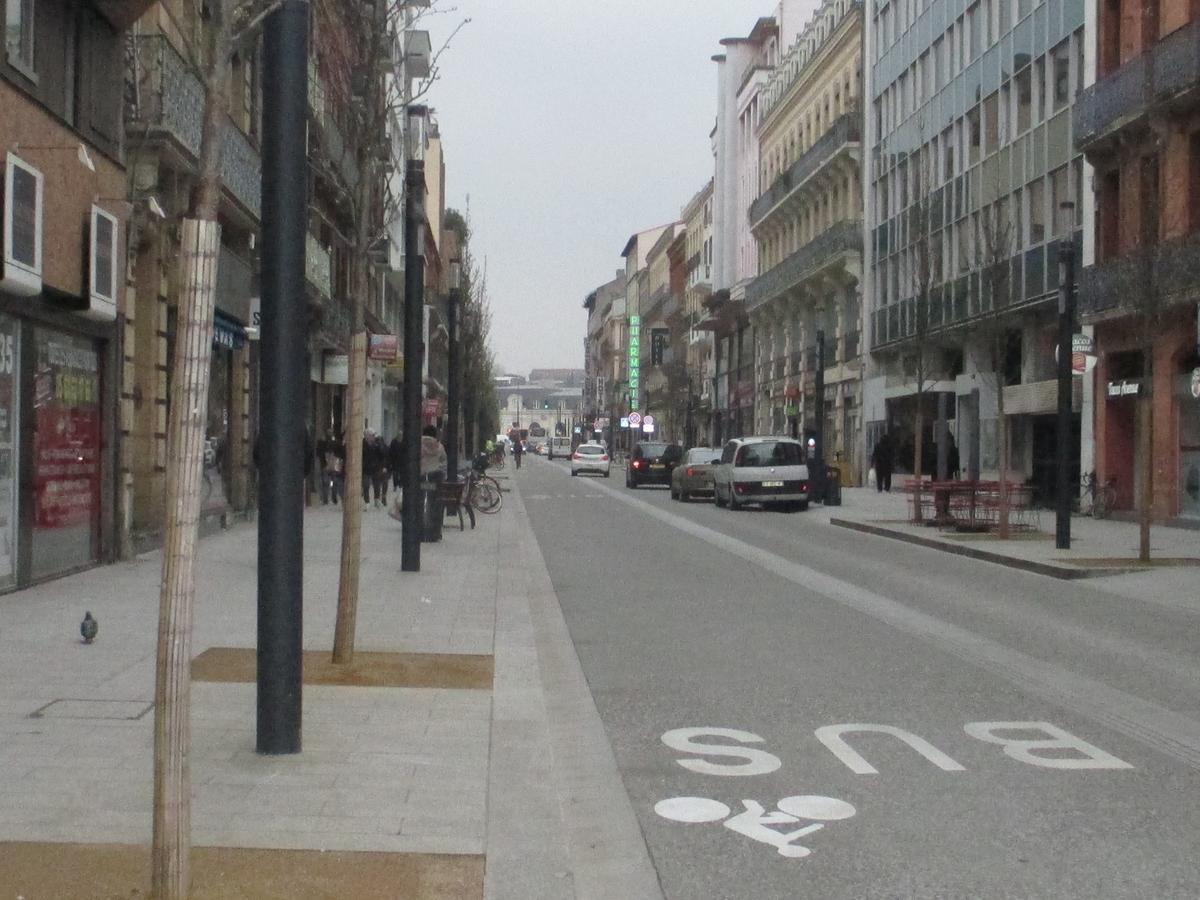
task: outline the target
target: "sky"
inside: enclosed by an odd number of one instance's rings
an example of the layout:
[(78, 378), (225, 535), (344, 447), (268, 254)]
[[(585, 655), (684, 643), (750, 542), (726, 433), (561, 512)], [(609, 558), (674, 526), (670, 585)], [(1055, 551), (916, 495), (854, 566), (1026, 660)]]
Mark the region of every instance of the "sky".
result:
[(715, 122), (717, 86), (715, 62), (722, 37), (748, 35), (758, 17), (774, 12), (771, 0), (441, 0), (424, 20), (436, 51), (459, 22), (470, 19), (441, 56), (439, 78), (424, 100), (436, 110), (446, 158), (447, 206), (470, 212), (475, 257), (486, 261), (488, 291), (493, 313), (492, 344), (500, 371), (527, 376), (532, 368), (582, 367), (587, 295), (622, 269), (621, 251), (632, 233), (677, 220), (684, 205), (706, 184), (714, 169), (709, 135)]

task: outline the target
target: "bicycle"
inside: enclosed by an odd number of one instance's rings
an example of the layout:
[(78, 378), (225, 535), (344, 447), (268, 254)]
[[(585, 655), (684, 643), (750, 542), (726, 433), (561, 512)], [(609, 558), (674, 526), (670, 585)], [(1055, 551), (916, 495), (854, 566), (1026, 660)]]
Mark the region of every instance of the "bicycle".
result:
[(472, 464), (468, 477), (470, 481), (467, 494), (471, 507), (484, 514), (493, 514), (499, 511), (503, 503), (502, 493), (498, 482), (490, 476), (484, 474), (488, 464), (486, 456), (481, 454)]
[(1081, 481), (1081, 492), (1078, 504), (1079, 514), (1099, 519), (1106, 519), (1116, 503), (1116, 478), (1112, 477), (1105, 483), (1101, 485), (1095, 471), (1085, 473)]

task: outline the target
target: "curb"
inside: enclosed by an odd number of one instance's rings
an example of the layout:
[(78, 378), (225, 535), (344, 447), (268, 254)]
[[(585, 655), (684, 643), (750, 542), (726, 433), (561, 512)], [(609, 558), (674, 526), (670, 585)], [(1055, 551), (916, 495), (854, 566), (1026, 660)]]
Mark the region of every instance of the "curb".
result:
[(922, 537), (880, 526), (845, 519), (831, 518), (829, 524), (859, 532), (884, 537), (920, 546), (1062, 580), (1075, 580), (1133, 573), (1141, 570), (1129, 568), (1085, 568), (1060, 565), (1018, 558), (973, 547), (953, 545), (936, 539)]

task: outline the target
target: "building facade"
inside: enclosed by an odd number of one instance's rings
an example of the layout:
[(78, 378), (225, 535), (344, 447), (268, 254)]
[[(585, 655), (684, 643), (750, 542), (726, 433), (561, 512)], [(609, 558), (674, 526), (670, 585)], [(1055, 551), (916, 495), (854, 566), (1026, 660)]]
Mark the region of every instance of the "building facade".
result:
[[(755, 334), (755, 430), (759, 433), (813, 434), (823, 418), (824, 456), (854, 479), (862, 471), (861, 430), (862, 227), (861, 158), (861, 6), (850, 0), (826, 0), (771, 74), (759, 98), (760, 117), (756, 134), (760, 147), (759, 191), (748, 212), (762, 272), (747, 288), (745, 306)], [(816, 396), (818, 368), (823, 368), (823, 396)]]
[(1148, 443), (1153, 461), (1151, 510), (1155, 519), (1200, 520), (1200, 267), (1200, 19), (1200, 8), (1181, 0), (1143, 3), (1116, 0), (1098, 5), (1094, 41), (1095, 79), (1074, 107), (1075, 144), (1094, 166), (1095, 210), (1093, 252), (1079, 279), (1081, 320), (1093, 330), (1098, 359), (1094, 372), (1094, 466), (1102, 484), (1114, 480), (1118, 508), (1135, 509), (1142, 494), (1141, 467), (1131, 463)]
[(126, 180), (130, 159), (123, 146), (123, 64), (127, 31), (149, 4), (4, 0), (5, 37), (0, 70), (0, 161), (3, 165), (3, 245), (0, 260), (0, 590), (8, 590), (115, 558), (121, 550), (121, 524), (131, 506), (118, 439), (134, 410), (120, 390), (130, 367), (123, 324), (134, 306), (127, 261), (149, 214), (144, 199), (127, 200)]
[[(1060, 242), (1082, 245), (1084, 162), (1074, 148), (1070, 107), (1084, 86), (1084, 0), (1036, 4), (1028, 0), (935, 0), (926, 4), (895, 0), (870, 6), (865, 15), (866, 117), (864, 280), (871, 357), (864, 395), (867, 448), (887, 429), (899, 445), (898, 468), (912, 471), (918, 396), (922, 405), (926, 446), (932, 448), (939, 402), (945, 411), (965, 473), (995, 472), (998, 459), (998, 394), (1003, 391), (1013, 479), (1030, 481), (1037, 499), (1047, 501), (1053, 492), (1055, 448), (1055, 341)], [(925, 456), (922, 470), (932, 472), (932, 456)]]
[(714, 377), (712, 332), (699, 327), (706, 317), (703, 302), (711, 295), (713, 287), (713, 183), (711, 179), (682, 210), (681, 217), (685, 230), (685, 281), (683, 303), (683, 327), (686, 331), (685, 365), (688, 380), (691, 415), (688, 432), (688, 442), (708, 441), (712, 432), (711, 425)]

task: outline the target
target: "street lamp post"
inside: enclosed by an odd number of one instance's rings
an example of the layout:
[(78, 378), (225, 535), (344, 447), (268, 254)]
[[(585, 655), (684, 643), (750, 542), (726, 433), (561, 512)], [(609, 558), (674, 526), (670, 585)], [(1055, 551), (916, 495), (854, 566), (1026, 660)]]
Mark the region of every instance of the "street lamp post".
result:
[(1071, 547), (1071, 498), (1073, 485), (1070, 470), (1071, 458), (1072, 380), (1072, 350), (1075, 310), (1074, 283), (1075, 250), (1073, 238), (1074, 204), (1067, 201), (1060, 204), (1066, 229), (1060, 241), (1059, 270), (1057, 380), (1058, 381), (1056, 451), (1056, 549), (1065, 550)]
[(817, 353), (815, 380), (815, 440), (813, 470), (809, 473), (814, 495), (824, 503), (826, 474), (824, 463), (824, 448), (825, 442), (824, 425), (825, 334), (823, 329), (818, 329), (816, 335), (816, 355)]
[(449, 264), (449, 288), (447, 304), (449, 337), (447, 391), (448, 412), (446, 434), (448, 473), (450, 479), (458, 479), (460, 412), (460, 391), (461, 345), (459, 337), (459, 312), (461, 281), (461, 261), (454, 257)]
[(419, 472), (422, 423), (421, 410), (421, 380), (423, 364), (422, 330), (424, 310), (424, 274), (425, 180), (422, 123), (426, 111), (424, 106), (409, 105), (407, 118), (408, 148), (406, 165), (405, 232), (404, 387), (404, 443), (405, 447), (401, 549), (402, 553), (401, 570), (409, 572), (420, 571), (423, 504)]

